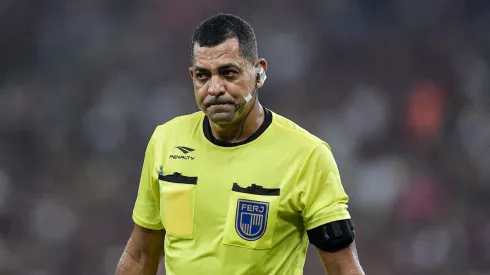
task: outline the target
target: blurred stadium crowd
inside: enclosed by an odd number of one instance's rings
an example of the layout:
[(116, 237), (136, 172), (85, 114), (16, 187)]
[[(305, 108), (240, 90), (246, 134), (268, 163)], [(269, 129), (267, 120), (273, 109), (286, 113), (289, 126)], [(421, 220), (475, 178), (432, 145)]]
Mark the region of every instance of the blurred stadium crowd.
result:
[[(218, 12), (234, 13), (249, 21), (256, 31), (260, 55), (269, 61), (269, 79), (259, 94), (264, 105), (298, 123), (330, 144), (338, 162), (345, 187), (351, 197), (350, 207), (357, 227), (357, 241), (361, 261), (367, 274), (385, 275), (464, 274), (490, 274), (490, 59), (490, 1), (439, 0), (301, 1), (286, 0), (229, 2), (221, 0), (191, 1), (68, 0), (64, 1), (1, 0), (0, 9), (0, 274), (52, 275), (77, 274), (112, 274), (132, 227), (131, 215), (146, 143), (155, 127), (173, 117), (196, 111), (191, 82), (188, 75), (189, 55), (188, 46), (195, 27), (205, 18)], [(304, 274), (322, 274), (319, 260), (311, 248)]]

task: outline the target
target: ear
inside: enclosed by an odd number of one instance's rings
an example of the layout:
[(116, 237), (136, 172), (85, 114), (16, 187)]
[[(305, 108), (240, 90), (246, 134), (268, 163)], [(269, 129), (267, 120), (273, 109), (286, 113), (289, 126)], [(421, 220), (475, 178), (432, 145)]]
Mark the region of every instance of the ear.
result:
[(190, 76), (193, 80), (194, 78), (194, 74), (193, 67), (189, 67), (189, 70)]
[(256, 68), (256, 72), (259, 76), (259, 79), (257, 83), (257, 88), (261, 88), (264, 84), (265, 81), (267, 77), (266, 75), (267, 67), (268, 66), (267, 62), (264, 58), (260, 58), (256, 64), (255, 70)]

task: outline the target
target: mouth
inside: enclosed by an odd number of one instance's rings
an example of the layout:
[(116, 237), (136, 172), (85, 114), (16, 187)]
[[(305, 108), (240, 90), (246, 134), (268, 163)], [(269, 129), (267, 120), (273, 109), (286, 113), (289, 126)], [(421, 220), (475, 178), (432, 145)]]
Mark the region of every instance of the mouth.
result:
[(235, 106), (231, 103), (212, 103), (214, 104), (209, 104), (208, 107), (222, 107), (231, 106)]
[(223, 104), (212, 104), (207, 107), (207, 110), (212, 113), (228, 113), (232, 111), (235, 107), (236, 106), (234, 104), (226, 103)]

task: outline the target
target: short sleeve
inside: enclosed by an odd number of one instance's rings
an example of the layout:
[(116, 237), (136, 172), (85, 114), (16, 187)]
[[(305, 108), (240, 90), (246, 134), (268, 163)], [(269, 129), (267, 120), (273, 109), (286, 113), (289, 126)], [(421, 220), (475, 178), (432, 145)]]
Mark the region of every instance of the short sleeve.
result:
[(156, 230), (164, 229), (160, 218), (159, 203), (159, 194), (158, 179), (156, 179), (154, 169), (154, 138), (155, 134), (153, 134), (146, 149), (139, 185), (137, 196), (132, 217), (135, 223), (145, 228)]
[(304, 224), (306, 231), (327, 223), (339, 220), (350, 219), (350, 215), (348, 211), (348, 196), (344, 190), (341, 181), (338, 168), (330, 148), (326, 143), (322, 142), (311, 153), (301, 170), (298, 176), (297, 189), (299, 196), (299, 205)]

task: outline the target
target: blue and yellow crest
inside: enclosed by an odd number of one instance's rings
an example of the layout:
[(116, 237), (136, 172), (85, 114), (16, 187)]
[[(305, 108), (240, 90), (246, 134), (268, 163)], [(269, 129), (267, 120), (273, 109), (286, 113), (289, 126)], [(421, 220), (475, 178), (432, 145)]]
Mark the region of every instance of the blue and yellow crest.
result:
[(235, 227), (237, 232), (239, 236), (246, 240), (251, 241), (257, 240), (262, 237), (266, 230), (269, 207), (269, 202), (263, 202), (240, 199), (238, 199), (237, 206)]

